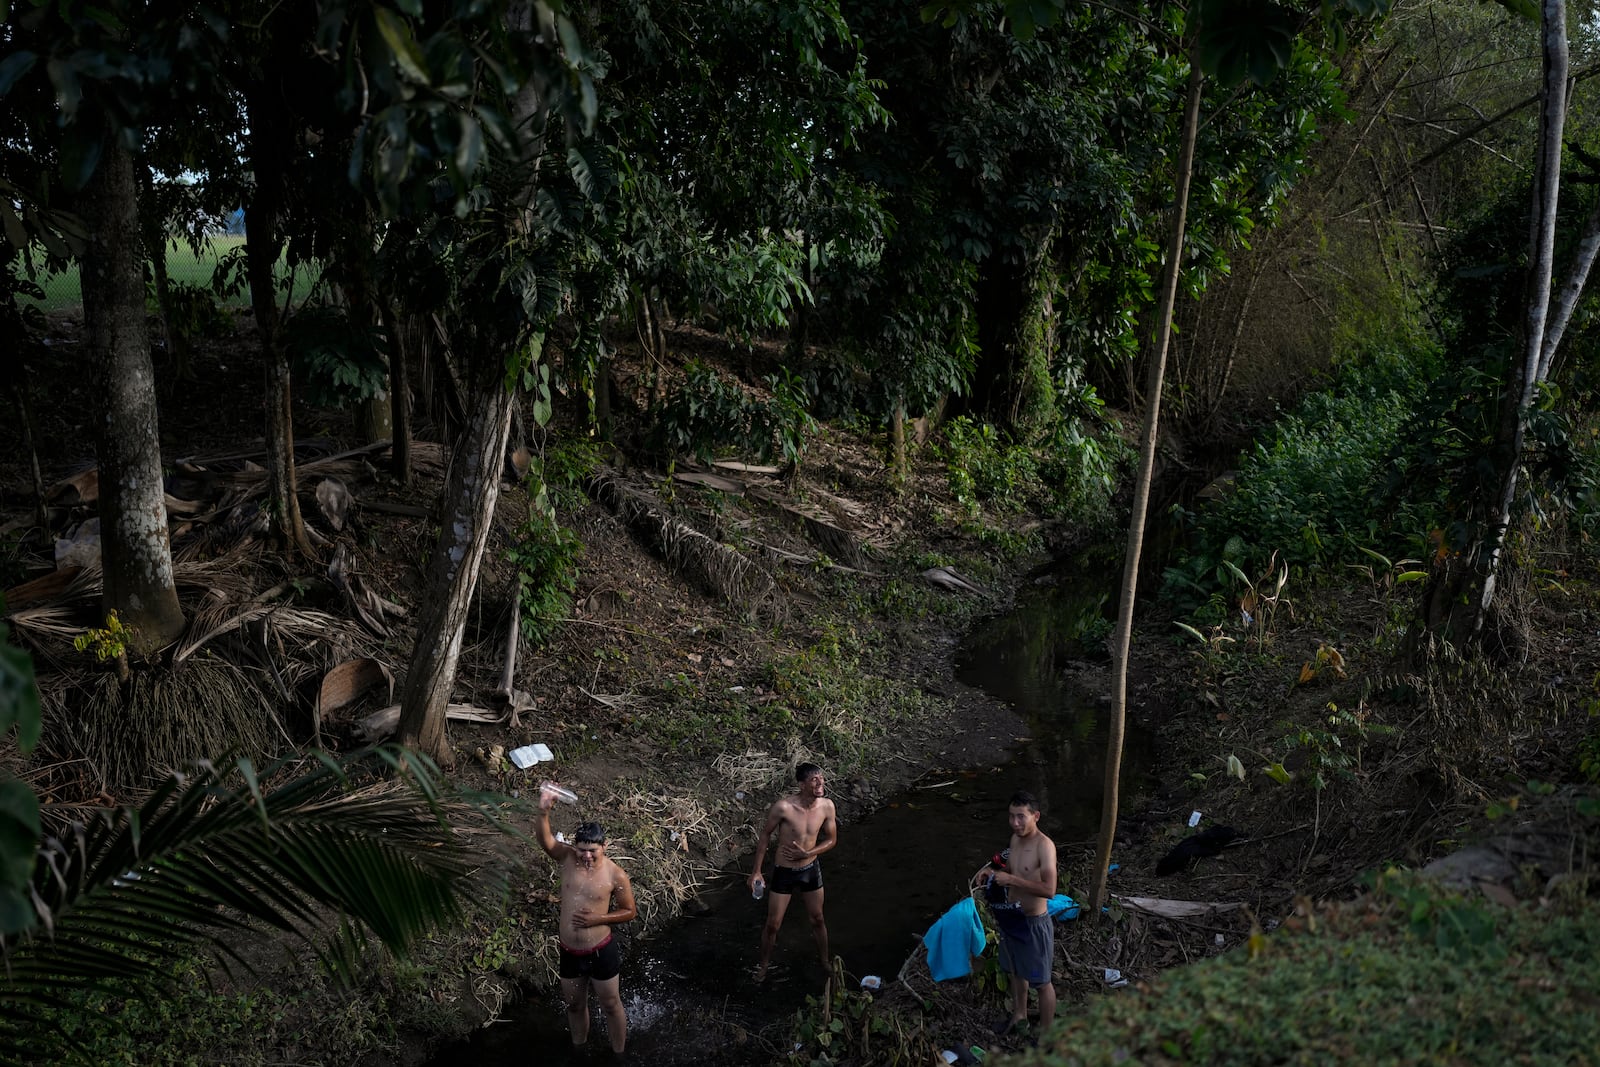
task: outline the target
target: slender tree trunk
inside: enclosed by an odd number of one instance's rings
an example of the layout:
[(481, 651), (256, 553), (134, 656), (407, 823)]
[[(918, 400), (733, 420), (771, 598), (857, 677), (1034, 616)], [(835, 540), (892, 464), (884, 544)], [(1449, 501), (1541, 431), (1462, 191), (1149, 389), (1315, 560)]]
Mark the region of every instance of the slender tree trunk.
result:
[(1500, 423), (1491, 455), (1500, 479), (1484, 540), (1482, 570), (1472, 618), (1472, 633), (1480, 632), (1493, 602), (1498, 570), (1513, 511), (1528, 413), (1532, 403), (1542, 364), (1552, 285), (1554, 246), (1567, 87), (1568, 55), (1564, 0), (1542, 0), (1543, 97), (1540, 118), (1540, 143), (1536, 169), (1524, 344), (1518, 361), (1509, 369), (1501, 401)]
[(446, 506), (440, 539), (430, 559), (415, 647), (407, 675), (398, 732), (399, 743), (426, 753), (442, 764), (453, 763), (446, 739), (446, 708), (454, 683), (464, 627), (493, 518), (509, 430), (513, 396), (502, 380), (489, 374), (476, 391), (475, 404), (454, 453), (446, 491)]
[(96, 390), (104, 405), (97, 426), (104, 608), (107, 614), (115, 610), (132, 635), (127, 644), (135, 651), (148, 654), (169, 644), (184, 632), (185, 621), (176, 592), (169, 544), (154, 379), (148, 340), (134, 162), (129, 151), (108, 137), (106, 151), (83, 193), (83, 214), (89, 238), (81, 272), (86, 332)]
[[(36, 435), (31, 387), (29, 378), (27, 357), (17, 359), (12, 384), (20, 422), (28, 455), (32, 482), (34, 522), (42, 533), (48, 529), (48, 511), (45, 501), (45, 488), (38, 456), (38, 441)], [(8, 316), (19, 338), (24, 336), (19, 315)], [(14, 301), (11, 311), (15, 312)]]
[(1126, 721), (1128, 663), (1143, 535), (1158, 434), (1165, 364), (1171, 330), (1185, 234), (1187, 207), (1199, 121), (1203, 76), (1197, 47), (1191, 49), (1188, 93), (1182, 129), (1182, 145), (1176, 178), (1175, 205), (1159, 304), (1156, 342), (1148, 368), (1140, 459), (1130, 516), (1117, 622), (1112, 641), (1113, 685), (1101, 820), (1090, 901), (1091, 914), (1098, 915), (1106, 899), (1108, 868), (1117, 825), (1121, 760)]
[(401, 485), (409, 485), (411, 478), (410, 440), (412, 435), (408, 365), (410, 354), (413, 325), (408, 319), (404, 324), (386, 299), (380, 299), (379, 307), (383, 328), (388, 344), (388, 356), (392, 426), (391, 473)]
[(596, 433), (601, 441), (609, 442), (612, 438), (611, 374), (612, 361), (605, 341), (602, 335), (597, 341), (596, 352), (595, 390), (595, 403), (594, 408)]
[[(516, 397), (499, 356), (497, 331), (487, 328), (474, 346), (473, 401), (452, 459), (440, 538), (430, 561), (416, 643), (407, 677), (398, 730), (398, 742), (429, 755), (444, 766), (454, 763), (447, 739), (447, 705), (455, 680), (464, 627), (492, 525)], [(538, 85), (530, 81), (522, 86), (512, 108), (519, 153), (511, 160), (522, 191), (517, 228), (525, 233), (529, 226), (542, 132), (535, 126), (543, 111)], [(528, 33), (532, 30), (532, 5), (519, 1), (507, 13), (508, 26)], [(505, 340), (528, 344), (523, 358), (539, 359), (543, 335), (516, 334)]]
[(1597, 254), (1600, 250), (1600, 204), (1597, 204), (1586, 219), (1585, 226), (1566, 279), (1551, 309), (1540, 357), (1537, 380), (1541, 382), (1548, 379), (1552, 372), (1557, 351), (1583, 290)]
[(896, 492), (903, 492), (909, 481), (909, 469), (906, 428), (906, 411), (903, 393), (896, 398), (891, 419), (891, 440), (893, 479)]
[(280, 231), (284, 178), (281, 161), (287, 156), (289, 136), (283, 130), (278, 100), (274, 99), (270, 71), (267, 84), (255, 87), (248, 100), (250, 160), (256, 185), (245, 213), (247, 273), (264, 365), (264, 401), (268, 481), (267, 502), (273, 538), (284, 548), (307, 557), (313, 555), (297, 499), (290, 360), (280, 335), (280, 316), (276, 302), (275, 269), (283, 247)]

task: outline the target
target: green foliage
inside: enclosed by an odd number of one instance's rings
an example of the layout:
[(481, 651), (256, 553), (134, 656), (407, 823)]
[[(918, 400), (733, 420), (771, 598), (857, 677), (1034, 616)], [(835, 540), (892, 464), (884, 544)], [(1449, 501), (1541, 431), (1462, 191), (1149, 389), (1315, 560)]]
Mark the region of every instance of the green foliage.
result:
[(108, 614), (105, 628), (91, 628), (73, 639), (73, 648), (80, 652), (92, 651), (98, 661), (103, 662), (109, 659), (124, 660), (127, 652), (126, 642), (133, 634), (133, 630), (123, 626), (116, 610), (112, 609)]
[[(104, 992), (72, 994), (66, 1005), (41, 1012), (44, 1028), (56, 1031), (55, 1042), (47, 1045), (49, 1061), (132, 1067), (199, 1067), (203, 1064), (267, 1065), (291, 1058), (300, 1062), (330, 1063), (351, 1062), (366, 1054), (393, 1053), (398, 1041), (381, 1013), (384, 1002), (330, 986), (321, 976), (309, 976), (292, 991), (264, 988), (224, 990), (196, 958), (169, 967), (162, 980), (165, 996), (134, 997)], [(313, 1049), (315, 1059), (303, 1059)]]
[(937, 1060), (935, 1049), (919, 1021), (909, 1021), (904, 1014), (878, 1010), (872, 995), (850, 980), (839, 958), (835, 957), (822, 995), (807, 995), (805, 1005), (794, 1014), (793, 1047), (787, 1062), (798, 1067), (825, 1067), (837, 1063), (919, 1063)]
[(726, 449), (768, 460), (780, 455), (786, 462), (797, 463), (803, 457), (807, 435), (814, 433), (818, 426), (808, 412), (809, 401), (802, 381), (784, 369), (764, 381), (771, 395), (765, 401), (754, 397), (736, 382), (730, 381), (705, 364), (693, 360), (686, 369), (685, 379), (667, 400), (655, 431), (663, 447), (672, 454), (688, 452), (705, 462)]
[(583, 484), (604, 465), (600, 447), (596, 442), (582, 437), (571, 437), (556, 440), (547, 446), (539, 462), (543, 481), (552, 506), (559, 512), (575, 511), (588, 501)]
[[(165, 322), (167, 329), (178, 338), (188, 343), (229, 336), (234, 326), (232, 316), (209, 287), (173, 280), (168, 286)], [(148, 299), (152, 312), (160, 311), (155, 305), (155, 291), (152, 283)]]
[(1594, 785), (1600, 785), (1600, 729), (1592, 729), (1578, 745), (1576, 756), (1577, 769), (1587, 782)]
[(304, 399), (318, 406), (349, 408), (388, 389), (388, 368), (381, 341), (376, 332), (353, 321), (345, 308), (336, 306), (316, 306), (302, 310), (289, 320), (283, 331), (283, 342), (289, 353)]
[[(258, 768), (246, 758), (219, 767), (205, 762), (167, 780), (138, 808), (114, 809), (80, 823), (75, 834), (46, 838), (30, 896), (35, 926), (50, 928), (50, 937), (8, 933), (1, 944), (9, 965), (0, 993), (0, 1057), (35, 1060), (58, 1039), (41, 1009), (64, 1006), (74, 992), (158, 990), (197, 945), (229, 954), (240, 931), (269, 926), (307, 943), (330, 974), (349, 976), (369, 933), (402, 955), (427, 931), (458, 916), (475, 871), (443, 812), (435, 767), (401, 750), (378, 749), (335, 759), (321, 755), (309, 771), (286, 767)], [(394, 793), (355, 789), (350, 776), (375, 758), (407, 787)]]
[(1326, 726), (1292, 726), (1276, 747), (1286, 754), (1285, 762), (1291, 762), (1288, 755), (1298, 754), (1301, 760), (1300, 779), (1319, 793), (1336, 778), (1350, 778), (1360, 772), (1364, 746), (1371, 737), (1392, 735), (1393, 728), (1368, 722), (1368, 711), (1364, 706), (1353, 712), (1329, 702), (1327, 709)]
[(975, 520), (987, 511), (1002, 515), (1031, 510), (1053, 516), (1070, 517), (1086, 525), (1109, 519), (1110, 501), (1124, 464), (1132, 454), (1114, 433), (1091, 434), (1083, 421), (1070, 417), (1058, 417), (1039, 446), (1013, 441), (993, 426), (961, 415), (944, 425), (937, 452), (946, 465), (947, 482), (954, 497), (968, 517)]
[[(28, 784), (6, 773), (0, 773), (0, 937), (8, 937), (32, 925), (35, 919), (28, 892), (35, 865), (35, 856), (41, 833), (38, 798)], [(25, 754), (38, 742), (42, 726), (40, 698), (36, 685), (31, 655), (10, 643), (9, 626), (0, 621), (0, 738), (15, 728), (18, 748)]]
[(1184, 610), (1196, 610), (1214, 594), (1229, 588), (1229, 565), (1241, 572), (1260, 573), (1275, 554), (1297, 576), (1340, 563), (1362, 562), (1368, 545), (1395, 555), (1397, 548), (1420, 548), (1440, 513), (1443, 487), (1424, 480), (1404, 486), (1405, 498), (1384, 509), (1376, 505), (1394, 481), (1395, 466), (1412, 414), (1435, 364), (1434, 353), (1374, 351), (1342, 368), (1331, 387), (1309, 395), (1242, 459), (1232, 489), (1188, 518), (1193, 531), (1188, 549), (1166, 573), (1166, 592)]
[(1522, 1063), (1549, 1067), (1584, 1062), (1600, 1044), (1600, 1017), (1588, 1007), (1600, 987), (1600, 909), (1592, 899), (1580, 901), (1570, 914), (1529, 907), (1501, 909), (1453, 895), (1405, 874), (1384, 874), (1370, 898), (1294, 918), (1285, 928), (1261, 938), (1257, 952), (1240, 951), (1165, 972), (1152, 990), (1099, 999), (1048, 1037), (1037, 1052), (1017, 1058), (1021, 1067), (1180, 1062), (1198, 1067), (1264, 1067), (1269, 1064), (1359, 1063), (1386, 1066), (1441, 1063)]
[(945, 425), (940, 453), (947, 466), (947, 476), (952, 493), (970, 517), (978, 517), (986, 504), (1003, 513), (1021, 511), (1026, 504), (1030, 490), (1036, 487), (1038, 480), (1037, 460), (1030, 448), (1006, 442), (994, 426), (962, 416)]
[[(579, 575), (578, 562), (583, 552), (583, 544), (577, 534), (559, 523), (546, 486), (547, 468), (539, 461), (530, 467), (526, 484), (529, 500), (527, 518), (515, 528), (513, 544), (507, 549), (507, 558), (517, 570), (521, 584), (520, 608), (522, 636), (536, 645), (543, 645), (570, 613)], [(570, 478), (578, 468), (567, 465), (572, 453), (565, 453), (558, 463), (562, 479)]]

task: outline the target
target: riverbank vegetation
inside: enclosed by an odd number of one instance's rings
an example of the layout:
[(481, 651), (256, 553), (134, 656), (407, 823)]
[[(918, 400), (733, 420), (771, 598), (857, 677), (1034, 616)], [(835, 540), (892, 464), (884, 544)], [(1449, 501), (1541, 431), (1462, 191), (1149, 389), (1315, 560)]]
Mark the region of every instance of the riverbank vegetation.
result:
[[(0, 921), (4, 1047), (98, 1062), (398, 1062), (495, 1019), (554, 974), (555, 875), (522, 838), (536, 781), (556, 775), (605, 817), (639, 897), (638, 937), (655, 935), (739, 869), (765, 808), (800, 759), (823, 762), (846, 825), (931, 768), (973, 769), (1005, 758), (1012, 713), (952, 680), (952, 648), (1034, 582), (1113, 569), (1125, 531), (1146, 565), (1075, 630), (1070, 672), (1119, 737), (1124, 714), (1157, 737), (1159, 786), (1090, 841), (1060, 842), (1064, 886), (1108, 904), (1062, 930), (1056, 969), (1072, 1021), (1030, 1053), (1015, 1036), (988, 1044), (1044, 1062), (1541, 1059), (1592, 1049), (1595, 793), (1600, 766), (1594, 309), (1584, 286), (1596, 241), (1592, 28), (1562, 6), (1200, 1), (1189, 5), (734, 3), (359, 4), (322, 0), (272, 8), (0, 3), (0, 330), (19, 340), (0, 458), (5, 641), (0, 644)], [(838, 969), (827, 992), (745, 1044), (684, 1047), (682, 1061), (895, 1062), (981, 1038), (999, 976), (935, 987), (912, 961), (874, 998)], [(235, 916), (251, 931), (330, 920), (342, 936), (313, 975), (262, 933), (223, 944), (246, 966), (227, 975), (168, 935)], [(1152, 869), (1192, 829), (1191, 810), (1243, 842), (1166, 882)], [(247, 237), (203, 280), (183, 265), (240, 206)], [(287, 862), (257, 884), (206, 835), (233, 813), (241, 855)], [(288, 795), (377, 856), (307, 842)], [(413, 871), (431, 907), (367, 890), (377, 871)], [(41, 312), (41, 282), (79, 276), (82, 309)], [(380, 810), (414, 829), (405, 848), (369, 840)], [(1305, 1003), (1331, 966), (1369, 983)], [(509, 753), (538, 742), (556, 764), (520, 769)], [(357, 963), (367, 939), (396, 951)]]

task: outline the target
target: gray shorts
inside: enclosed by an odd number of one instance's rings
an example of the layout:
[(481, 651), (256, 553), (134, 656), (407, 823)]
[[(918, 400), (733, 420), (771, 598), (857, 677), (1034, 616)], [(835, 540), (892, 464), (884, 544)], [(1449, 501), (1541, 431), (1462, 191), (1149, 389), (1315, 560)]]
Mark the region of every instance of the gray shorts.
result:
[(1024, 979), (1031, 987), (1044, 986), (1052, 981), (1054, 925), (1047, 912), (1034, 916), (1025, 917), (1020, 929), (1008, 930), (1009, 923), (1000, 927), (999, 948), (999, 961), (1002, 972)]

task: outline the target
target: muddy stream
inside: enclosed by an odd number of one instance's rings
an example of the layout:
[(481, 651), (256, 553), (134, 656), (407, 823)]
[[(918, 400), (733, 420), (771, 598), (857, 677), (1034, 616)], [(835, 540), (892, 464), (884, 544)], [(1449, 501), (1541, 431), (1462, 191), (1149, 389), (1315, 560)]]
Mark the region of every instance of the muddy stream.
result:
[[(1086, 633), (1105, 632), (1106, 597), (1100, 588), (1065, 584), (1024, 597), (1009, 613), (980, 623), (957, 655), (958, 678), (1015, 707), (1019, 718), (995, 726), (1012, 732), (1010, 761), (1000, 766), (936, 768), (862, 821), (841, 826), (840, 843), (824, 859), (827, 924), (832, 948), (853, 976), (878, 975), (891, 982), (927, 927), (965, 895), (968, 876), (1007, 841), (1006, 803), (1019, 787), (1036, 793), (1045, 810), (1040, 826), (1060, 844), (1090, 839), (1098, 828), (1106, 732), (1103, 712), (1073, 685), (1073, 677), (1085, 664)], [(629, 941), (620, 983), (629, 1021), (628, 1061), (641, 1064), (767, 1063), (786, 1053), (787, 1023), (824, 982), (802, 906), (794, 900), (781, 931), (767, 982), (759, 988), (751, 982), (766, 905), (752, 900), (741, 876), (728, 875), (712, 883), (702, 898), (709, 909), (644, 942)], [(522, 1003), (507, 1019), (435, 1054), (430, 1067), (499, 1067), (604, 1062), (610, 1058), (596, 1004), (587, 1055), (572, 1052), (559, 995), (552, 992)], [(1148, 785), (1153, 740), (1130, 725), (1125, 746), (1122, 803), (1126, 808)]]

